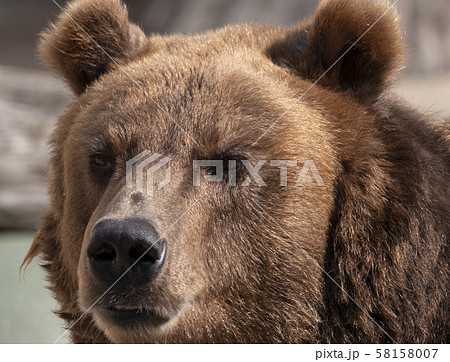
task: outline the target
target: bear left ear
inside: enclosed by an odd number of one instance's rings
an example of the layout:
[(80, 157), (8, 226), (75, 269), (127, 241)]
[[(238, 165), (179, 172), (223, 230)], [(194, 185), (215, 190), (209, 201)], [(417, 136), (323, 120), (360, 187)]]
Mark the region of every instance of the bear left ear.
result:
[(129, 22), (127, 10), (120, 0), (77, 0), (70, 3), (59, 17), (56, 23), (43, 33), (39, 47), (40, 56), (46, 66), (60, 74), (66, 81), (77, 95), (81, 94), (90, 84), (113, 67), (115, 61), (119, 63), (125, 62), (133, 56), (145, 39), (145, 35), (139, 27)]
[(268, 52), (269, 57), (276, 63), (291, 68), (298, 74), (314, 81), (319, 80), (318, 84), (339, 91), (348, 93), (358, 100), (363, 102), (376, 97), (394, 82), (398, 73), (402, 67), (404, 50), (397, 11), (387, 0), (324, 0), (313, 17), (294, 29), (287, 38), (280, 42), (271, 46)]

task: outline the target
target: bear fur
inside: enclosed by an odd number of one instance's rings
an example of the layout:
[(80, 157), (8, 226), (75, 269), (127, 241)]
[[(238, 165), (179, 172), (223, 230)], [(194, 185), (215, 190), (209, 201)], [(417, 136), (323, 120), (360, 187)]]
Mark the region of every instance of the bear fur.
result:
[[(51, 138), (50, 182), (51, 210), (44, 219), (24, 263), (40, 255), (59, 306), (58, 314), (65, 320), (75, 343), (381, 343), (442, 343), (449, 342), (450, 124), (417, 112), (388, 92), (401, 68), (404, 50), (397, 13), (388, 1), (323, 0), (314, 16), (294, 26), (235, 25), (195, 35), (146, 35), (128, 20), (127, 10), (119, 0), (77, 0), (70, 3), (53, 26), (43, 34), (39, 50), (44, 63), (64, 79), (76, 96), (57, 123)], [(160, 275), (147, 289), (119, 291), (100, 286), (89, 271), (86, 250), (95, 222), (110, 215), (140, 217), (151, 221), (168, 242), (168, 256)], [(240, 186), (246, 170), (237, 169), (237, 188), (224, 183), (205, 183), (192, 187), (192, 160), (209, 160), (298, 160), (297, 166), (288, 168), (288, 186), (280, 186), (280, 170), (265, 166), (259, 171), (267, 186)], [(171, 157), (172, 182), (151, 197), (128, 190), (125, 184), (125, 162), (146, 149)], [(166, 316), (167, 322), (159, 326), (136, 323), (133, 327), (117, 325), (99, 315), (97, 308), (120, 298)], [(310, 182), (296, 188), (294, 176), (298, 175), (305, 160), (313, 160), (325, 185)]]

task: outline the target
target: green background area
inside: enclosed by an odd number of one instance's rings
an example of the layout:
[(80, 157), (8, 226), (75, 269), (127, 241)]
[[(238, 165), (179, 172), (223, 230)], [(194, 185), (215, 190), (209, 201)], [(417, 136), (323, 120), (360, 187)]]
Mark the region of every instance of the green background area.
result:
[[(32, 242), (33, 234), (22, 232), (0, 232), (0, 343), (54, 343), (64, 332), (63, 321), (53, 314), (57, 306), (50, 293), (45, 287), (46, 283), (44, 272), (38, 264), (38, 260), (33, 261), (22, 276), (19, 275), (19, 268)], [(58, 343), (67, 343), (69, 339), (65, 335)]]

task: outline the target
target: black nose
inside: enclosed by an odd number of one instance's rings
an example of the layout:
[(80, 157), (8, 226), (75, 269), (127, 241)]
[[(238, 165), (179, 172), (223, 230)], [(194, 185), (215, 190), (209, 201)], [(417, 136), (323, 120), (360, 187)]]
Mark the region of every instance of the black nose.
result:
[(147, 221), (140, 219), (128, 219), (122, 220), (106, 219), (99, 222), (94, 228), (92, 238), (87, 249), (87, 253), (91, 270), (97, 279), (105, 283), (114, 284), (119, 277), (121, 284), (126, 283), (130, 283), (135, 286), (148, 283), (155, 279), (163, 267), (166, 255), (167, 247), (166, 241), (160, 238), (154, 227)]

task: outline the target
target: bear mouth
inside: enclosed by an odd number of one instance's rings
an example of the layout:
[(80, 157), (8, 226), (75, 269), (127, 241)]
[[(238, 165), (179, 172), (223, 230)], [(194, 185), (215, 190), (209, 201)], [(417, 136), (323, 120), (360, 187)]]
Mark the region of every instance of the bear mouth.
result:
[(168, 316), (164, 316), (157, 312), (153, 309), (121, 304), (113, 305), (114, 306), (101, 307), (99, 311), (101, 315), (109, 321), (122, 327), (134, 327), (138, 324), (153, 325), (151, 326), (157, 327), (168, 322), (170, 318)]

